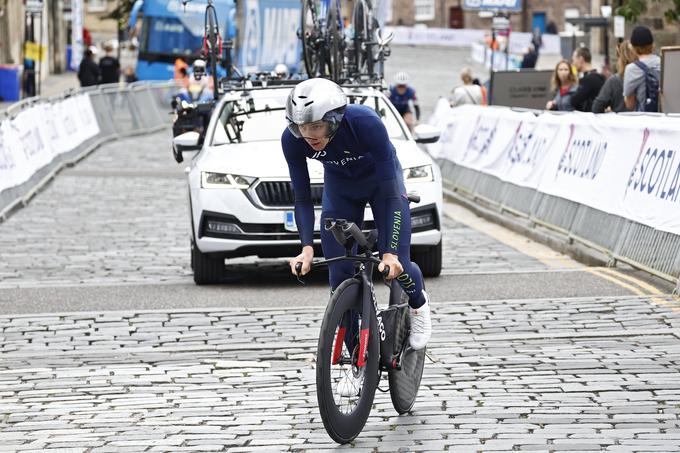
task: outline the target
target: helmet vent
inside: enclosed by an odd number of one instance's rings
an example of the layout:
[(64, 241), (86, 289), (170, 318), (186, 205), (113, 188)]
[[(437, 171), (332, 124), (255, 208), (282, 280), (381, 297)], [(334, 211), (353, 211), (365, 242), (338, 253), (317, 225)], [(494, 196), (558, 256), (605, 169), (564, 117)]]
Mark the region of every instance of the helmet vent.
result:
[(304, 104), (305, 108), (306, 107), (310, 105), (315, 101), (312, 100)]

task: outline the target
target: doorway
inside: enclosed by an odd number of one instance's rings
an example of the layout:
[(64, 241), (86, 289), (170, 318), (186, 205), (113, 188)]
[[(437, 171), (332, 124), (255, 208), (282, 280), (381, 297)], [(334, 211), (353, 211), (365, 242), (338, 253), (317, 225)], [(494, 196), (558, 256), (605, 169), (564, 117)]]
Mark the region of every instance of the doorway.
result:
[(541, 34), (545, 34), (546, 22), (546, 12), (534, 12), (532, 16), (532, 23), (531, 32), (535, 31), (538, 28)]
[(449, 7), (449, 28), (460, 29), (464, 28), (464, 13), (462, 7), (458, 6), (459, 7)]

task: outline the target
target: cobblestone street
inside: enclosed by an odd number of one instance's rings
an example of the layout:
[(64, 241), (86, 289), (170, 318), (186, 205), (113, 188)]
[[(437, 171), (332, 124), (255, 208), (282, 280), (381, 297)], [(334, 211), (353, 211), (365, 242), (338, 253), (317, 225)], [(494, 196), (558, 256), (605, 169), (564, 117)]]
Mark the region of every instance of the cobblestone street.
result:
[[(81, 313), (0, 317), (2, 343), (0, 373), (1, 443), (3, 451), (69, 448), (73, 451), (163, 451), (198, 451), (309, 450), (335, 448), (323, 429), (316, 406), (314, 357), (322, 307), (217, 311), (212, 310)], [(387, 394), (377, 393), (374, 410), (361, 436), (348, 449), (355, 451), (450, 451), (463, 452), (524, 450), (541, 451), (678, 451), (680, 447), (680, 384), (677, 378), (680, 365), (680, 316), (670, 299), (660, 299), (656, 305), (643, 297), (497, 301), (481, 303), (438, 302), (434, 315), (435, 329), (419, 397), (412, 415), (396, 416)]]
[[(680, 299), (671, 295), (671, 286), (629, 268), (591, 268), (482, 219), (458, 205), (445, 202), (443, 275), (426, 281), (433, 308), (433, 331), (420, 392), (412, 413), (398, 417), (387, 393), (376, 392), (375, 406), (361, 435), (351, 445), (339, 446), (328, 437), (318, 413), (315, 379), (316, 346), (328, 292), (325, 273), (314, 274), (302, 288), (288, 272), (285, 260), (227, 259), (233, 278), (220, 285), (195, 286), (190, 266), (188, 203), (184, 167), (172, 161), (169, 130), (106, 144), (72, 168), (63, 171), (24, 207), (0, 224), (0, 452), (36, 452), (327, 451), (379, 452), (452, 451), (458, 453), (527, 451), (544, 452), (676, 453), (680, 451)], [(446, 71), (452, 80), (470, 56), (462, 51), (398, 48), (388, 74), (408, 69), (423, 86), (423, 111), (428, 112), (439, 95), (451, 89), (431, 82)], [(435, 66), (418, 73), (426, 58)]]

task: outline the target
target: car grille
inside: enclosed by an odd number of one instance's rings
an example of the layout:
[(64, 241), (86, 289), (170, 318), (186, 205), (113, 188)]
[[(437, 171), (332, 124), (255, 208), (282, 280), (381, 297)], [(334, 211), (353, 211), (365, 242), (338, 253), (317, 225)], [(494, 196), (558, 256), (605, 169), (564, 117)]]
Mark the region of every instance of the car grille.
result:
[[(258, 184), (255, 191), (262, 205), (270, 207), (286, 207), (294, 205), (294, 195), (291, 182), (287, 181), (263, 181)], [(314, 206), (321, 206), (323, 188), (323, 184), (311, 184), (311, 195)]]

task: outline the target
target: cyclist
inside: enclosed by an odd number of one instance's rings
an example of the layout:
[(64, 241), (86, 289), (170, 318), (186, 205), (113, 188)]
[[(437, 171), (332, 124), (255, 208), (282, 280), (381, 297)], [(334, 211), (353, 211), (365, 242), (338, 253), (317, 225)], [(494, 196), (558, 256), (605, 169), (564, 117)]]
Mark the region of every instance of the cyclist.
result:
[(274, 69), (273, 74), (276, 79), (288, 79), (290, 75), (288, 67), (284, 64), (280, 63), (276, 65)]
[(189, 104), (196, 103), (204, 103), (213, 100), (212, 77), (206, 75), (206, 65), (205, 61), (201, 59), (196, 59), (192, 65), (192, 72), (186, 83), (186, 87), (182, 88), (177, 95), (178, 101), (184, 101)]
[[(393, 84), (390, 88), (389, 95), (390, 100), (397, 110), (402, 116), (411, 130), (420, 117), (420, 109), (415, 90), (409, 86), (409, 75), (404, 72), (400, 72), (395, 75)], [(415, 123), (413, 118), (415, 112)]]
[[(286, 103), (286, 115), (288, 126), (282, 135), (282, 147), (288, 166), (295, 196), (295, 218), (303, 247), (301, 253), (289, 262), (294, 275), (296, 263), (301, 262), (303, 275), (309, 272), (313, 257), (314, 208), (311, 197), (310, 182), (306, 158), (320, 160), (324, 167), (324, 187), (321, 218), (343, 218), (362, 226), (365, 204), (370, 203), (379, 234), (378, 246), (381, 257), (379, 272), (389, 265), (388, 279), (396, 279), (409, 298), (411, 321), (410, 345), (417, 350), (425, 347), (431, 335), (429, 297), (423, 289), (423, 278), (418, 266), (410, 261), (410, 240), (411, 228), (409, 206), (403, 180), (403, 172), (385, 127), (376, 112), (368, 106), (350, 104), (340, 86), (327, 79), (316, 78), (303, 81), (292, 90)], [(332, 292), (344, 280), (354, 275), (354, 263), (347, 261), (329, 264), (329, 279)], [(337, 243), (330, 233), (321, 228), (322, 248), (326, 259), (344, 255), (344, 247)]]

